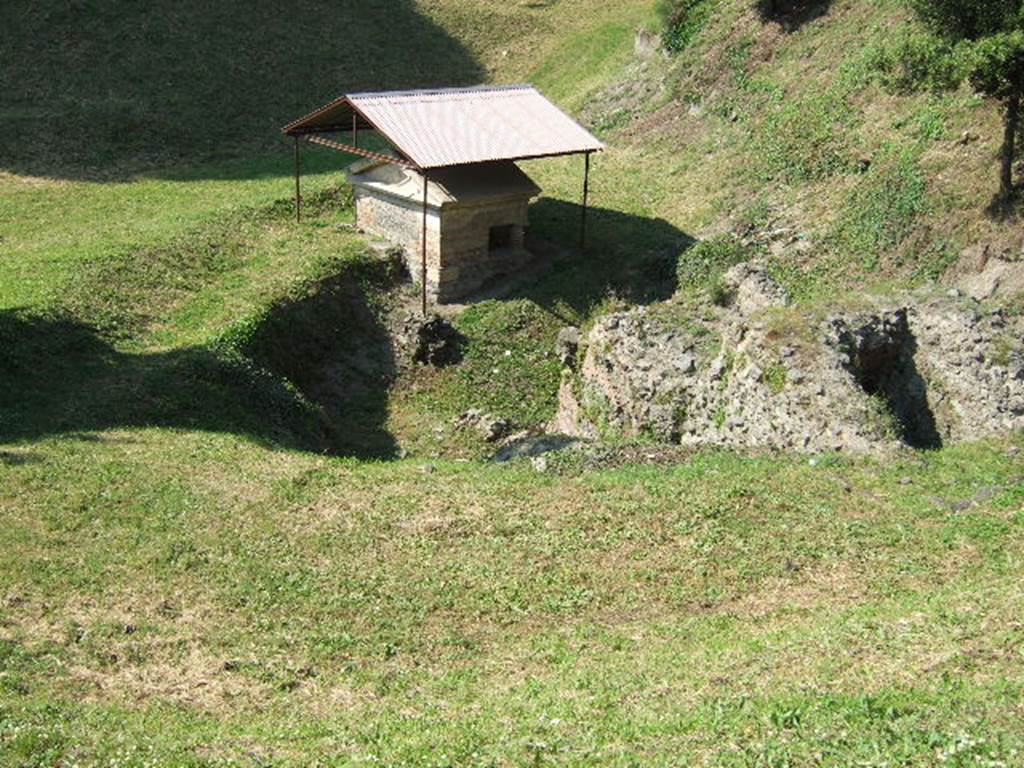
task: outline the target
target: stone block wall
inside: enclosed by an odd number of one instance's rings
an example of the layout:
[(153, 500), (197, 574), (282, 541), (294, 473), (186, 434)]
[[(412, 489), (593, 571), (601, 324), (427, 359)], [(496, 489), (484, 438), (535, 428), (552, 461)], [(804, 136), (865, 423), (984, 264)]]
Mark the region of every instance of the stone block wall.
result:
[[(421, 247), (422, 205), (396, 197), (370, 194), (357, 187), (355, 191), (356, 224), (360, 229), (400, 246), (404, 250), (406, 266), (413, 280), (418, 283), (421, 279)], [(440, 280), (440, 243), (441, 221), (437, 207), (428, 207), (427, 218), (427, 293), (436, 299)]]
[[(528, 196), (465, 204), (451, 203), (439, 208), (429, 205), (427, 219), (427, 291), (432, 299), (441, 303), (457, 301), (478, 290), (492, 278), (509, 273), (521, 267), (530, 258), (523, 245), (528, 213)], [(356, 224), (362, 229), (396, 244), (404, 250), (406, 265), (413, 280), (418, 282), (421, 278), (421, 242), (422, 208), (420, 204), (402, 198), (372, 193), (357, 187), (355, 192)], [(508, 246), (493, 250), (489, 248), (491, 227), (512, 225)]]
[[(439, 301), (453, 301), (475, 292), (493, 278), (507, 274), (521, 267), (530, 258), (523, 245), (528, 218), (528, 198), (524, 197), (469, 205), (444, 206), (441, 221), (441, 264)], [(491, 228), (511, 225), (510, 238), (507, 246), (493, 250), (489, 249)]]

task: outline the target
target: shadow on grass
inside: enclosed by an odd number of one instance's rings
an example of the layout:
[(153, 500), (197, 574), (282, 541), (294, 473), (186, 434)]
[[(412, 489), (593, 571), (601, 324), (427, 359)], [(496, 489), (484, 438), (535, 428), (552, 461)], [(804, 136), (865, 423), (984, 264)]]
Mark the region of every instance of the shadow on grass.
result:
[(99, 1), (11, 0), (0, 11), (3, 43), (0, 47), (0, 169), (22, 174), (60, 178), (127, 179), (143, 168), (209, 167), (212, 174), (221, 162), (281, 144), (280, 126), (346, 91), (469, 84), (483, 81), (487, 74), (469, 50), (423, 13), (413, 0), (379, 0), (370, 3), (300, 0), (296, 3), (182, 0), (132, 4)]
[(15, 466), (19, 466), (28, 464), (39, 463), (43, 459), (36, 454), (30, 453), (4, 451), (0, 450), (0, 465)]
[(793, 32), (805, 25), (827, 14), (832, 4), (832, 0), (758, 0), (757, 9), (763, 20), (779, 23), (788, 32)]
[[(0, 312), (0, 443), (60, 434), (78, 439), (86, 432), (123, 427), (163, 427), (239, 434), (270, 446), (366, 458), (389, 458), (397, 452), (395, 442), (385, 428), (387, 387), (397, 370), (389, 336), (378, 320), (365, 284), (388, 278), (379, 274), (347, 274), (320, 281), (301, 298), (280, 302), (255, 323), (240, 330), (235, 338), (210, 347), (194, 347), (156, 353), (136, 353), (119, 350), (89, 326), (65, 317), (47, 317), (16, 310)], [(16, 463), (20, 454), (3, 453), (5, 463)]]
[[(587, 245), (584, 253), (579, 252), (579, 240), (581, 209), (580, 205), (543, 197), (530, 208), (531, 232), (564, 247), (564, 251), (546, 274), (535, 283), (520, 290), (514, 296), (532, 300), (557, 314), (558, 305), (565, 304), (581, 316), (588, 316), (598, 304), (611, 296), (632, 304), (645, 304), (670, 298), (677, 289), (676, 269), (679, 255), (696, 243), (696, 239), (662, 219), (655, 219), (603, 208), (590, 208), (587, 215)], [(566, 322), (572, 322), (572, 318), (559, 316)]]
[(1021, 201), (1024, 196), (1024, 187), (1018, 186), (1009, 196), (997, 191), (985, 209), (986, 215), (995, 222), (1005, 223), (1016, 218), (1021, 212)]

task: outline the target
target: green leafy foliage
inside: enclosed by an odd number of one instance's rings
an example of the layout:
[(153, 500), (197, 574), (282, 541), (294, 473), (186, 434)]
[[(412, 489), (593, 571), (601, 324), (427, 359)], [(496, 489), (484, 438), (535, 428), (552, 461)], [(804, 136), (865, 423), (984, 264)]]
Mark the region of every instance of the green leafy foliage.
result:
[(684, 50), (707, 23), (717, 4), (717, 0), (659, 0), (656, 8), (658, 17), (663, 29), (662, 38), (664, 47), (670, 52), (678, 53)]
[(955, 88), (964, 78), (964, 60), (953, 43), (934, 35), (915, 30), (900, 35), (892, 45), (877, 50), (873, 63), (884, 86), (895, 93), (908, 94), (921, 89), (940, 91)]
[(901, 65), (902, 79), (905, 86), (915, 82), (950, 86), (966, 78), (977, 92), (1003, 103), (1005, 128), (1001, 159), (1001, 193), (1005, 199), (1013, 193), (1013, 166), (1017, 151), (1016, 143), (1021, 127), (1021, 104), (1024, 97), (1024, 3), (1020, 0), (912, 0), (912, 5), (925, 27), (938, 41), (932, 44), (918, 42), (915, 47), (922, 54), (908, 57), (909, 64)]
[(1024, 29), (1013, 29), (994, 34), (978, 41), (973, 49), (970, 69), (968, 77), (973, 87), (981, 93), (1000, 100), (1019, 99), (1024, 93)]
[(999, 32), (1021, 21), (1021, 0), (910, 0), (910, 4), (921, 19), (928, 27), (942, 36), (957, 40), (975, 40)]
[(991, 3), (980, 0), (912, 0), (912, 4), (926, 31), (905, 34), (879, 58), (879, 66), (886, 73), (888, 84), (897, 90), (908, 91), (923, 87), (939, 89), (955, 87), (966, 78), (978, 92), (1001, 101), (1020, 94), (1024, 84), (1024, 4), (1019, 0), (1000, 0)]
[(752, 250), (733, 235), (721, 235), (700, 242), (683, 252), (679, 258), (677, 268), (678, 285), (681, 290), (700, 291), (707, 292), (715, 303), (728, 303), (720, 282), (721, 275), (732, 266), (750, 258)]

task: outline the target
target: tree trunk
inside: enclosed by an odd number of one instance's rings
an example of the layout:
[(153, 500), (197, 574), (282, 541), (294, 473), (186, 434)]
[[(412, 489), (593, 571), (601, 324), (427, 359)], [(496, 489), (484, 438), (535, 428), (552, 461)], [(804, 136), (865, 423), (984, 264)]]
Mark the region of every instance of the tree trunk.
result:
[(1001, 193), (1004, 198), (1009, 198), (1013, 193), (1013, 164), (1016, 153), (1016, 138), (1020, 127), (1021, 111), (1021, 98), (1019, 94), (1015, 94), (1007, 100), (1006, 110), (1004, 139), (1001, 154)]

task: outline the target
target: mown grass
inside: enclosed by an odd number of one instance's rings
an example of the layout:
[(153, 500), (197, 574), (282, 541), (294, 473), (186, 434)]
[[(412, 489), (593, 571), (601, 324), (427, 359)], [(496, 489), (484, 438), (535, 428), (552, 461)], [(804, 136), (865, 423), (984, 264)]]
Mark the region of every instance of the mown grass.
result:
[[(865, 63), (898, 14), (896, 3), (830, 3), (826, 13), (781, 35), (749, 5), (722, 0), (677, 61), (631, 70), (632, 27), (649, 21), (650, 4), (568, 0), (500, 6), (475, 0), (444, 1), (302, 12), (276, 24), (238, 24), (229, 7), (140, 14), (101, 3), (33, 7), (8, 26), (18, 44), (4, 48), (0, 212), (0, 763), (14, 765), (718, 765), (1011, 765), (1020, 762), (1021, 461), (1019, 439), (874, 459), (677, 454), (670, 465), (606, 467), (583, 451), (549, 458), (547, 471), (475, 461), (492, 447), (452, 430), (452, 420), (470, 406), (534, 427), (552, 415), (560, 372), (551, 347), (558, 330), (612, 308), (715, 289), (717, 274), (753, 250), (732, 233), (785, 224), (823, 250), (773, 256), (770, 265), (804, 296), (826, 303), (852, 285), (938, 277), (963, 239), (984, 229), (972, 212), (984, 195), (984, 160), (949, 147), (950, 136), (991, 115), (965, 95), (879, 99)], [(608, 126), (609, 151), (595, 159), (589, 251), (560, 258), (544, 276), (456, 318), (466, 342), (462, 364), (437, 371), (414, 367), (389, 391), (396, 364), (380, 323), (399, 293), (353, 231), (336, 155), (305, 152), (307, 219), (291, 223), (291, 155), (276, 133), (281, 122), (347, 88), (532, 79), (569, 108), (602, 114), (604, 90), (650, 75), (666, 81)], [(531, 211), (535, 231), (570, 250), (578, 240), (579, 163), (529, 163), (547, 194)], [(68, 126), (22, 153), (25, 139), (59, 116)], [(691, 321), (685, 302), (654, 309), (682, 327)], [(833, 268), (841, 249), (881, 268)], [(658, 446), (640, 445), (631, 455), (659, 457)]]
[(525, 464), (506, 467), (441, 462), (425, 473), (415, 461), (376, 465), (266, 450), (229, 437), (147, 429), (110, 431), (97, 440), (47, 440), (5, 450), (0, 510), (8, 536), (0, 564), (4, 574), (1, 748), (10, 764), (179, 762), (200, 765), (241, 761), (466, 765), (583, 764), (841, 765), (874, 760), (927, 765), (947, 751), (963, 766), (980, 757), (1012, 764), (1023, 745), (1013, 709), (1022, 689), (1015, 649), (1019, 643), (1022, 462), (996, 443), (889, 461), (743, 459), (723, 454), (698, 454), (678, 467), (628, 467), (594, 472), (566, 460), (542, 476)]
[(584, 28), (557, 37), (557, 46), (541, 62), (529, 72), (529, 80), (535, 83), (550, 97), (571, 110), (580, 110), (611, 81), (632, 58), (633, 34), (650, 16), (650, 10), (647, 3), (629, 3), (613, 8), (587, 9), (581, 12), (597, 13)]
[[(14, 176), (0, 177), (0, 221), (6, 258), (0, 261), (0, 308), (52, 305), (61, 301), (66, 291), (84, 275), (118, 261), (147, 259), (141, 252), (173, 248), (177, 240), (192, 239), (205, 228), (226, 226), (226, 221), (278, 201), (286, 204), (294, 188), (288, 183), (292, 165), (289, 149), (282, 141), (279, 151), (207, 169), (182, 172), (178, 179), (139, 178), (130, 182), (106, 182), (28, 180)], [(340, 165), (335, 157), (325, 151), (309, 150), (305, 152), (304, 192), (311, 194), (338, 180)]]
[[(0, 50), (0, 84), (7, 96), (0, 117), (0, 168), (27, 175), (67, 178), (127, 179), (137, 170), (174, 178), (178, 166), (202, 167), (215, 175), (217, 160), (247, 158), (278, 143), (278, 127), (346, 91), (376, 88), (471, 84), (484, 78), (484, 69), (472, 52), (412, 2), (397, 0), (362, 6), (326, 6), (309, 2), (294, 12), (266, 2), (250, 7), (189, 1), (159, 9), (129, 8), (108, 0), (77, 3), (18, 3), (5, 5), (2, 20), (10, 43)], [(258, 15), (259, 23), (241, 23), (246, 12)]]

